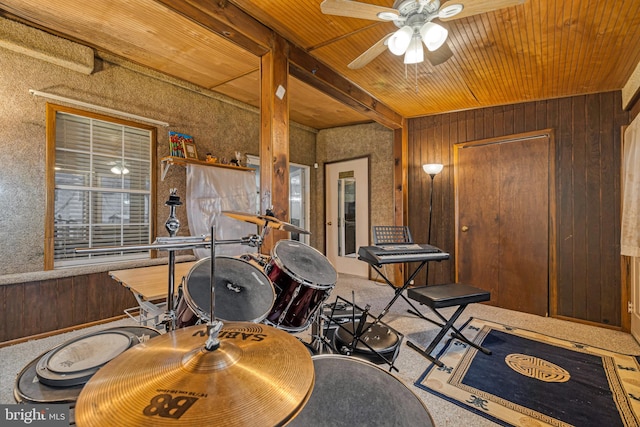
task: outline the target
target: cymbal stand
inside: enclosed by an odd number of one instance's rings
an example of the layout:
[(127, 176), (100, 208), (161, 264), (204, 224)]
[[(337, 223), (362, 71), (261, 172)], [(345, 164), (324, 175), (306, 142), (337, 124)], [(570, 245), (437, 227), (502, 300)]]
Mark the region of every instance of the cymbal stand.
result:
[(258, 239), (257, 244), (258, 242), (257, 249), (257, 253), (260, 254), (262, 253), (261, 247), (268, 233), (270, 228), (269, 223), (269, 221), (266, 221), (265, 225), (263, 226)]
[[(174, 307), (175, 275), (175, 249), (168, 250), (168, 284), (166, 312), (167, 315), (164, 321), (168, 332), (174, 330), (176, 326), (176, 317)], [(164, 204), (170, 208), (170, 213), (168, 218), (165, 223), (165, 227), (168, 232), (170, 237), (175, 237), (180, 226), (180, 223), (176, 216), (176, 207), (182, 205), (182, 203), (177, 195), (177, 189), (173, 188), (170, 191), (169, 199)]]
[(215, 308), (214, 310), (215, 298), (215, 249), (216, 223), (215, 216), (211, 228), (210, 263), (210, 306), (211, 308), (209, 320), (207, 323), (207, 333), (208, 337), (205, 346), (208, 351), (212, 351), (218, 348), (220, 344), (218, 336), (223, 324), (220, 320), (216, 320), (214, 316)]

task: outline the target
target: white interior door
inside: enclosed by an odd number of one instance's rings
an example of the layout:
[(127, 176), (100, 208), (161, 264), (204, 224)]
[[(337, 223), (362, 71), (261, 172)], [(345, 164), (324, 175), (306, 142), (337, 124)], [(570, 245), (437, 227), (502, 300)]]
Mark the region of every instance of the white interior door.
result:
[(327, 191), (325, 204), (326, 208), (326, 235), (327, 257), (339, 273), (345, 273), (364, 277), (368, 277), (368, 264), (357, 259), (357, 254), (359, 247), (368, 245), (369, 217), (369, 193), (368, 170), (368, 158), (363, 158), (337, 163), (327, 164), (325, 172), (326, 186)]

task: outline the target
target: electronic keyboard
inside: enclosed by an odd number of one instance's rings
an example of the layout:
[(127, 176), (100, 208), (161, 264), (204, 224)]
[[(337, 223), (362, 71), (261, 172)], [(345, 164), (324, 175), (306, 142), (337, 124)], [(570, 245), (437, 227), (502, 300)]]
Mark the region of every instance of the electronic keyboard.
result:
[(405, 244), (387, 244), (376, 246), (366, 246), (360, 247), (358, 253), (359, 259), (373, 265), (377, 265), (393, 263), (418, 262), (429, 261), (441, 261), (449, 258), (449, 254), (444, 252), (433, 246), (426, 244), (421, 244), (407, 243)]

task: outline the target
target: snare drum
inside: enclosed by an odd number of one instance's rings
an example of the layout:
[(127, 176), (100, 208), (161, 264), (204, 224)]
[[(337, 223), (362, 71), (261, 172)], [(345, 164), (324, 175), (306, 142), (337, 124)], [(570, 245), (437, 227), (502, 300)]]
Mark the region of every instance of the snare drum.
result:
[[(273, 306), (275, 294), (272, 284), (264, 272), (253, 264), (236, 257), (220, 256), (215, 258), (214, 309), (214, 315), (218, 320), (229, 321), (262, 322)], [(201, 259), (191, 269), (186, 277), (179, 293), (178, 302), (176, 306), (177, 327), (181, 328), (209, 321), (211, 310), (210, 257)]]
[(273, 247), (271, 260), (264, 269), (273, 283), (277, 296), (272, 310), (267, 317), (266, 322), (280, 329), (290, 332), (299, 332), (309, 327), (322, 304), (330, 294), (337, 281), (337, 272), (325, 256), (315, 249), (300, 242), (292, 240), (281, 240)]
[(338, 355), (317, 355), (312, 357), (315, 375), (315, 384), (310, 398), (299, 414), (291, 422), (288, 426), (312, 427), (319, 426), (351, 426), (355, 425), (413, 427), (418, 426), (430, 427), (434, 425), (432, 417), (419, 397), (394, 375), (365, 360)]

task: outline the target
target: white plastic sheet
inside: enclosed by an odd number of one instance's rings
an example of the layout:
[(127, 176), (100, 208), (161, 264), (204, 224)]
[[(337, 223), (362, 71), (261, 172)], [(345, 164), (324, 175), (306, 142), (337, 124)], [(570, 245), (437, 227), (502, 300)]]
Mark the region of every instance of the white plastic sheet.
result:
[(625, 131), (624, 138), (625, 142), (624, 146), (623, 171), (623, 195), (621, 229), (621, 254), (636, 257), (640, 257), (640, 119), (638, 115)]
[[(236, 211), (257, 214), (256, 192), (257, 192), (255, 173), (251, 171), (187, 164), (186, 206), (190, 232), (192, 236), (209, 235), (214, 219), (216, 227), (216, 242), (239, 239), (259, 232), (257, 225), (231, 218), (221, 213), (223, 211)], [(234, 244), (217, 244), (215, 248), (216, 255), (226, 255), (235, 256), (247, 253), (255, 253), (257, 249), (246, 245)], [(210, 256), (210, 249), (195, 249), (194, 254), (199, 259)]]

